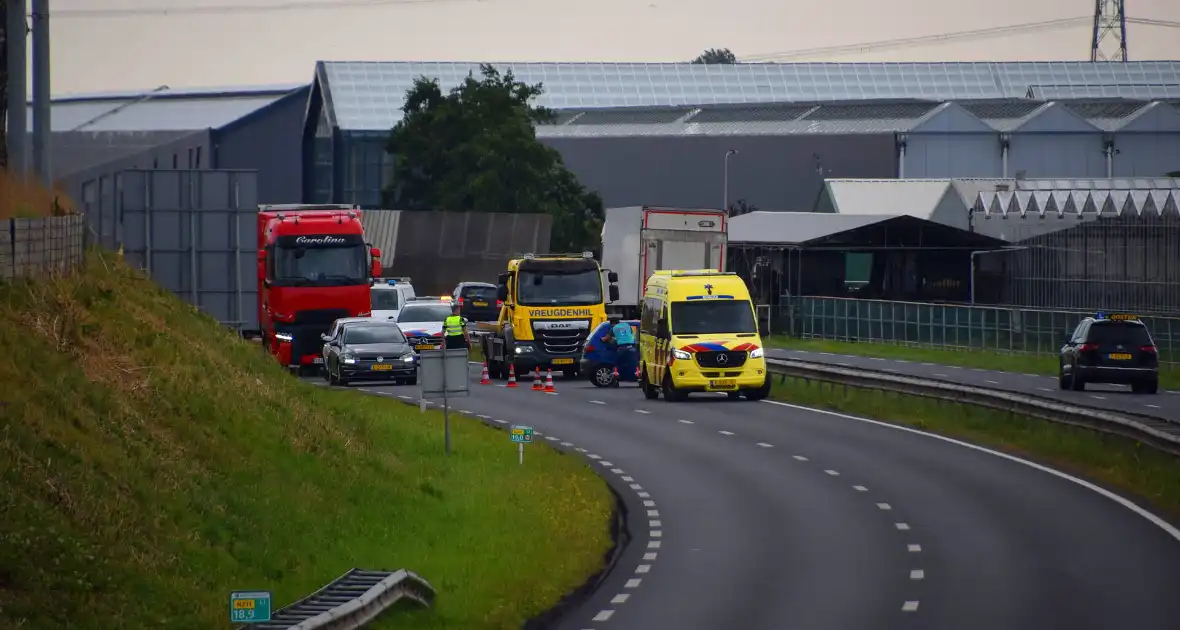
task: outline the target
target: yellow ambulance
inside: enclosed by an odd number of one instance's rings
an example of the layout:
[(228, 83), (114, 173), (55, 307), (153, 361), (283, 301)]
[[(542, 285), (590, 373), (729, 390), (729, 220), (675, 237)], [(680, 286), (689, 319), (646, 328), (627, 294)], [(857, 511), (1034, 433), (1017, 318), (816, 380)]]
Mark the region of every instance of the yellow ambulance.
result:
[(655, 399), (662, 393), (667, 401), (684, 400), (690, 392), (726, 392), (731, 399), (761, 400), (769, 395), (771, 383), (767, 369), (755, 311), (746, 283), (736, 273), (711, 270), (660, 270), (648, 279), (641, 309), (640, 344), (641, 362), (640, 387), (648, 399)]

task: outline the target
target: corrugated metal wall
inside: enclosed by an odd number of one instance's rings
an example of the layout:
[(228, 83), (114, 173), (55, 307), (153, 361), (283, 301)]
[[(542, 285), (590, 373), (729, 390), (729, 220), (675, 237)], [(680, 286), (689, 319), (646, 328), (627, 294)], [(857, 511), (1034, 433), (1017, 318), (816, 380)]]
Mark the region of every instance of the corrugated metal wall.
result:
[(503, 271), (511, 258), (522, 253), (549, 253), (552, 219), (548, 214), (413, 212), (393, 210), (365, 210), (362, 215), (368, 241), (382, 250), (385, 276), (410, 276), (418, 295), (449, 294), (457, 283), (464, 281), (494, 282), (498, 273)]

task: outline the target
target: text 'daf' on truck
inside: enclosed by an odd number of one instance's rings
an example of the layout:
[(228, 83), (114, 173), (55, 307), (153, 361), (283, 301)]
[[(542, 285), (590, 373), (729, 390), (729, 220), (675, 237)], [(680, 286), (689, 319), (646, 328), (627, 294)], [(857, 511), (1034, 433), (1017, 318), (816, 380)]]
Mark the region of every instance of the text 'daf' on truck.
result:
[(589, 251), (579, 254), (526, 255), (509, 261), (507, 270), (499, 274), (497, 282), (497, 298), (503, 302), (498, 320), (477, 325), (480, 346), (487, 360), (489, 373), (494, 378), (508, 378), (510, 366), (514, 366), (518, 378), (535, 369), (560, 371), (568, 378), (577, 377), (582, 349), (591, 331), (606, 320), (606, 302), (618, 300), (617, 275), (599, 264)]
[(620, 300), (611, 303), (611, 313), (626, 319), (638, 319), (646, 282), (658, 270), (672, 270), (687, 269), (724, 271), (727, 245), (727, 218), (724, 211), (708, 209), (685, 209), (645, 206), (607, 208), (602, 231), (602, 265), (618, 273)]
[(263, 348), (294, 373), (320, 369), (323, 360), (321, 335), (327, 332), (332, 322), (339, 318), (371, 316), (370, 280), (381, 275), (380, 250), (367, 244), (358, 206), (322, 204), (259, 205), (258, 220), (258, 315)]

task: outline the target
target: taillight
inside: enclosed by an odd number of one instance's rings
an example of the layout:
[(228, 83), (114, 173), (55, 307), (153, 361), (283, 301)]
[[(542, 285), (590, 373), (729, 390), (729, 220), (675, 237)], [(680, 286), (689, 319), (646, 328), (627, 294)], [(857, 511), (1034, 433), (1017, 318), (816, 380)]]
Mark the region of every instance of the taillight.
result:
[(496, 303), (497, 308), (502, 308), (503, 304), (503, 301), (501, 300), (497, 300)]
[(1099, 346), (1093, 343), (1084, 343), (1079, 347), (1079, 351), (1083, 352), (1090, 351), (1094, 351), (1098, 350)]
[(1154, 354), (1158, 352), (1155, 346), (1143, 346), (1139, 348), (1141, 351)]
[(463, 297), (459, 297), (457, 301), (459, 306), (462, 306), (464, 303), (464, 299)]

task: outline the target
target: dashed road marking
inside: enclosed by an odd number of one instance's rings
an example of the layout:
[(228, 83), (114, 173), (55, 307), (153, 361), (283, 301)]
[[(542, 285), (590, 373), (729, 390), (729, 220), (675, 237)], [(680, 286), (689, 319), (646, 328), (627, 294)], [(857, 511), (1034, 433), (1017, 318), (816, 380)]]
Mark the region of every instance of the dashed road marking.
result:
[(641, 498), (649, 498), (650, 494), (646, 492), (638, 492), (635, 494)]
[(633, 410), (637, 413), (644, 414), (650, 414), (650, 412), (646, 410), (638, 409)]
[(633, 578), (627, 580), (624, 586), (626, 588), (637, 588), (641, 584), (642, 580), (641, 578)]
[(839, 476), (840, 474), (837, 470), (828, 469), (824, 471), (825, 473), (831, 476)]
[(650, 509), (651, 510), (647, 510), (647, 516), (650, 518), (659, 517), (659, 512), (658, 510)]
[(411, 396), (405, 395), (399, 395), (398, 398), (405, 400), (414, 400)]
[(643, 560), (647, 561), (651, 561), (656, 560), (658, 556), (658, 552), (646, 552), (643, 557)]
[(649, 527), (655, 528), (662, 527), (662, 522), (659, 520), (650, 520), (649, 523)]
[(730, 436), (734, 435), (734, 433), (729, 431), (721, 430), (717, 432), (722, 435)]
[(642, 490), (642, 486), (640, 484), (636, 483), (631, 483), (629, 487), (633, 490)]
[(1050, 392), (1054, 390), (1048, 388), (1039, 387), (1037, 388), (1039, 391)]
[(917, 553), (921, 552), (921, 546), (918, 544), (907, 544), (907, 550), (911, 553)]
[(1145, 406), (1151, 408), (1156, 409), (1160, 409), (1160, 407), (1159, 405), (1149, 404), (1145, 404)]
[(1001, 384), (997, 381), (989, 380), (985, 380), (985, 382), (991, 384), (998, 385)]
[(652, 500), (648, 499), (650, 500), (645, 500), (643, 501), (643, 505), (650, 508), (656, 506), (656, 503)]
[(760, 442), (756, 443), (757, 446), (765, 448), (770, 448), (774, 446), (770, 444), (762, 442)]
[(601, 456), (600, 456), (596, 454), (588, 454), (587, 457), (588, 457), (595, 460), (601, 459)]
[(661, 541), (656, 540), (648, 541), (647, 548), (652, 549), (657, 549), (661, 548)]
[(662, 530), (653, 530), (649, 532), (649, 536), (653, 538), (662, 538)]
[(610, 603), (615, 604), (620, 604), (626, 602), (630, 595), (628, 594), (619, 594), (611, 599)]
[(592, 621), (600, 622), (609, 620), (615, 611), (607, 609), (601, 611), (593, 617)]
[(578, 452), (585, 453), (588, 451), (584, 448), (579, 447), (575, 449)]
[(799, 461), (804, 462), (809, 461), (807, 457), (800, 455), (793, 455), (793, 458)]
[(887, 511), (892, 509), (890, 505), (887, 503), (876, 503), (877, 507), (882, 510)]
[(507, 421), (500, 419), (496, 419), (493, 421), (499, 424), (508, 424)]
[(561, 442), (560, 445), (564, 447), (568, 447), (572, 446), (572, 443), (568, 442)]
[(1106, 397), (1102, 396), (1095, 395), (1091, 395), (1091, 398), (1099, 400), (1106, 400)]
[(604, 467), (610, 467), (614, 464), (610, 462), (605, 460), (601, 460), (597, 462)]
[(868, 488), (862, 485), (854, 485), (853, 488), (859, 492), (867, 492)]
[(919, 601), (906, 601), (901, 608), (905, 612), (914, 612), (918, 610), (919, 605)]
[(694, 422), (693, 421), (681, 419), (682, 420), (678, 420), (679, 423), (688, 424), (694, 424)]
[(919, 569), (915, 569), (910, 571), (910, 580), (923, 580), (925, 576), (924, 570)]
[(592, 404), (604, 405), (607, 404), (603, 401), (597, 400), (590, 400), (589, 402)]
[(483, 419), (489, 419), (492, 417), (487, 415), (481, 414), (480, 414), (476, 417)]
[(633, 482), (634, 480), (632, 477), (628, 476), (625, 476), (621, 477), (622, 480), (628, 482)]
[(611, 472), (615, 474), (623, 474), (624, 470), (617, 468), (613, 468), (612, 467)]
[(651, 565), (646, 564), (642, 564), (637, 566), (636, 573), (641, 574), (645, 574), (650, 572)]
[(537, 431), (533, 431), (534, 435), (539, 436), (543, 436), (545, 435), (543, 432)]
[(899, 523), (895, 523), (895, 527), (899, 530), (904, 531), (910, 530), (910, 526), (906, 523), (902, 522), (897, 522)]
[(554, 436), (550, 435), (545, 437), (549, 441), (559, 441), (559, 438), (558, 438)]

